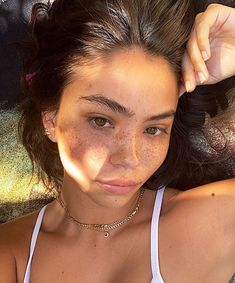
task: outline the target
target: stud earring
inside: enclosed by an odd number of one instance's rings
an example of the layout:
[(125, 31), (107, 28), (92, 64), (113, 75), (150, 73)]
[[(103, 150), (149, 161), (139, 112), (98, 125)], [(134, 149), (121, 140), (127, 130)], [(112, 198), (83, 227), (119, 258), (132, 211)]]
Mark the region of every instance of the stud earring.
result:
[(46, 136), (50, 136), (51, 135), (48, 129), (45, 129), (44, 135)]

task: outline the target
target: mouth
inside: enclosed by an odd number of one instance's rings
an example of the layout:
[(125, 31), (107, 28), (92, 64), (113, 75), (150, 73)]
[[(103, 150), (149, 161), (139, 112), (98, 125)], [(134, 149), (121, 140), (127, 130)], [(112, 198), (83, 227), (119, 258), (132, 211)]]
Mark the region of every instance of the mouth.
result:
[(107, 192), (114, 194), (123, 195), (121, 194), (126, 194), (132, 191), (136, 190), (137, 186), (141, 184), (140, 183), (136, 183), (128, 181), (129, 182), (124, 181), (120, 182), (121, 181), (117, 182), (115, 179), (115, 181), (105, 182), (101, 182), (99, 181), (97, 182), (101, 188)]

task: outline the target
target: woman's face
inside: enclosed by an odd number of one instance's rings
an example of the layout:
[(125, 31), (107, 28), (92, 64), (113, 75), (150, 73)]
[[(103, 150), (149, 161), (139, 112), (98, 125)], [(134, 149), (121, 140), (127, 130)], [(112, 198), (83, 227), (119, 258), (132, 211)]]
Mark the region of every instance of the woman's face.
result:
[[(114, 199), (120, 198), (125, 202), (135, 194), (141, 186), (162, 164), (167, 154), (172, 126), (178, 100), (178, 90), (176, 78), (166, 61), (162, 58), (149, 56), (139, 49), (133, 49), (128, 51), (117, 52), (103, 60), (89, 66), (77, 68), (72, 82), (64, 88), (59, 110), (53, 122), (44, 114), (44, 126), (48, 128), (51, 133), (51, 140), (58, 143), (59, 152), (65, 173), (64, 181), (68, 186), (72, 186), (81, 192), (88, 194), (93, 200), (108, 207)], [(109, 182), (111, 181), (128, 188), (116, 187), (111, 189), (100, 184), (100, 182)], [(138, 183), (132, 187), (130, 182)]]

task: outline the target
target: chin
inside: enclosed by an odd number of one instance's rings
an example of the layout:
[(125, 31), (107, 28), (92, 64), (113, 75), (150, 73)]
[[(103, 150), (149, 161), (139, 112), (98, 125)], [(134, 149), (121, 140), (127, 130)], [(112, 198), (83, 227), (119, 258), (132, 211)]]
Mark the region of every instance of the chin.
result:
[(132, 191), (128, 193), (122, 194), (118, 194), (103, 192), (89, 193), (90, 197), (96, 204), (105, 208), (119, 208), (123, 207), (127, 205), (134, 200), (133, 199), (133, 198), (136, 199), (136, 194), (137, 194), (139, 190), (135, 190), (137, 191)]

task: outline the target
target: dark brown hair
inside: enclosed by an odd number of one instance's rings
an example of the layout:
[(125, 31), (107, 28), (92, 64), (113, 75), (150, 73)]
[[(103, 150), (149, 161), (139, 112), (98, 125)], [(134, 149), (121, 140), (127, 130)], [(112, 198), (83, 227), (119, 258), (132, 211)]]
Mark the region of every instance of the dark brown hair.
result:
[[(33, 37), (29, 45), (29, 55), (25, 62), (22, 80), (23, 95), (20, 99), (19, 108), (22, 114), (19, 123), (19, 134), (32, 162), (34, 174), (36, 168), (39, 179), (43, 181), (48, 189), (59, 188), (63, 179), (63, 167), (59, 157), (57, 144), (53, 143), (45, 136), (41, 116), (41, 112), (49, 110), (58, 110), (63, 89), (71, 79), (73, 67), (77, 65), (81, 66), (108, 55), (118, 49), (126, 49), (136, 46), (140, 47), (147, 53), (153, 56), (160, 56), (168, 61), (179, 83), (181, 78), (181, 62), (195, 17), (195, 8), (192, 1), (188, 0), (55, 0), (52, 5), (39, 3), (34, 5), (32, 15)], [(193, 94), (181, 96), (172, 130), (169, 151), (167, 157), (162, 165), (146, 183), (149, 189), (160, 185), (173, 185), (182, 189), (207, 182), (210, 179), (221, 179), (226, 177), (220, 167), (211, 164), (204, 155), (193, 148), (190, 138), (190, 133), (196, 129), (202, 129), (206, 111), (214, 116), (217, 112), (218, 104), (213, 93), (207, 95), (207, 99), (200, 100), (201, 93)], [(30, 82), (25, 80), (27, 74), (34, 74)]]

